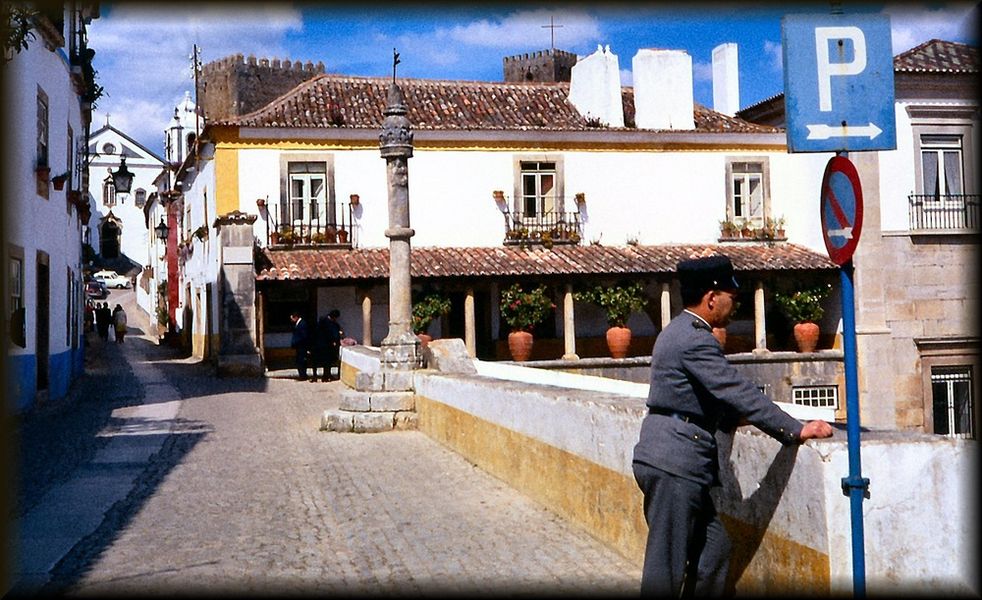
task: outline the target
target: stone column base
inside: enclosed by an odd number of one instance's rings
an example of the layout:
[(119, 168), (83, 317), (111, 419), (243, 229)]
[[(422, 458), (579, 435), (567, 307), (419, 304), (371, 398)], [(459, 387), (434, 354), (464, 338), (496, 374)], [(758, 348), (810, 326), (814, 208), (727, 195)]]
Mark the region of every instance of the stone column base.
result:
[(320, 430), (326, 431), (366, 433), (396, 430), (416, 429), (418, 418), (415, 408), (415, 396), (413, 392), (397, 391), (373, 391), (369, 392), (348, 389), (342, 390), (339, 410), (330, 410), (323, 412)]

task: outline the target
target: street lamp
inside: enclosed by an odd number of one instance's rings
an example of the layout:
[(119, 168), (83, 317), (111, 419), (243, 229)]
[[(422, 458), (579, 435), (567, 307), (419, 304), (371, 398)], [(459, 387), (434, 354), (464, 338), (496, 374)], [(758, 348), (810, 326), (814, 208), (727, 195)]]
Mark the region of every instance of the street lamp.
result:
[(169, 228), (164, 222), (163, 217), (161, 217), (160, 223), (154, 228), (157, 239), (161, 241), (166, 243), (168, 236), (169, 232)]
[(134, 176), (135, 175), (126, 168), (125, 156), (121, 156), (121, 161), (118, 170), (114, 172), (109, 168), (109, 171), (113, 181), (113, 185), (116, 192), (125, 194), (130, 192)]

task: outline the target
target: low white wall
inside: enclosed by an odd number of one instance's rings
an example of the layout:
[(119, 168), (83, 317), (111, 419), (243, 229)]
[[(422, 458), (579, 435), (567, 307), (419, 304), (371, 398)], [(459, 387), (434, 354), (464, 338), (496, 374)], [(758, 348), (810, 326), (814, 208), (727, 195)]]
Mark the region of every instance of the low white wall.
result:
[[(442, 373), (432, 370), (416, 371), (414, 382), (421, 430), (588, 531), (640, 564), (646, 531), (641, 512), (641, 496), (633, 479), (631, 460), (645, 406), (646, 385), (474, 360), (476, 373)], [(750, 426), (731, 434), (719, 434), (722, 487), (713, 491), (734, 543), (731, 572), (738, 593), (784, 593), (851, 594), (853, 587), (849, 498), (842, 493), (841, 480), (848, 475), (848, 446), (844, 427), (838, 426), (834, 437), (787, 448)], [(862, 475), (870, 479), (870, 498), (863, 502), (867, 590), (871, 593), (948, 592), (978, 594), (980, 587), (975, 573), (976, 487), (968, 474), (976, 472), (977, 442), (916, 433), (867, 431), (862, 434)], [(377, 369), (377, 354), (369, 349), (345, 350), (341, 354), (348, 376)]]

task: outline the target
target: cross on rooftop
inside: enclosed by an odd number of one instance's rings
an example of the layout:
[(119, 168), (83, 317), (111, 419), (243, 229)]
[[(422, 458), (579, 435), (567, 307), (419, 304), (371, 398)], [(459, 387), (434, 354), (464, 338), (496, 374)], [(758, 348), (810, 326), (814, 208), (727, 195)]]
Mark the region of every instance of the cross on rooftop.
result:
[(543, 28), (549, 28), (551, 36), (551, 49), (554, 50), (555, 48), (554, 34), (556, 28), (561, 28), (565, 26), (561, 25), (555, 25), (553, 22), (553, 18), (554, 17), (550, 16), (550, 24), (541, 26)]

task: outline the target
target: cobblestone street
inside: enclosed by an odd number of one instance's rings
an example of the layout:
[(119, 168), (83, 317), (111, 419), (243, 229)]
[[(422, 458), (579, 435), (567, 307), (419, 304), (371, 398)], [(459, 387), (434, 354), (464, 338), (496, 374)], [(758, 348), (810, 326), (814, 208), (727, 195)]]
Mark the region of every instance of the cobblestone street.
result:
[[(90, 373), (77, 393), (85, 407), (77, 420), (50, 414), (29, 416), (21, 432), (27, 477), (20, 492), (19, 514), (25, 547), (44, 545), (52, 496), (68, 495), (74, 481), (113, 477), (127, 488), (87, 527), (73, 523), (78, 534), (46, 574), (35, 571), (22, 577), (16, 591), (89, 595), (113, 593), (212, 593), (521, 594), (564, 593), (637, 595), (640, 568), (421, 433), (343, 434), (318, 431), (322, 411), (336, 406), (341, 383), (312, 383), (274, 377), (257, 380), (214, 378), (209, 367), (179, 357), (140, 333), (145, 326), (128, 296), (131, 332), (124, 344), (104, 343), (92, 334), (87, 360)], [(68, 500), (76, 504), (94, 501), (82, 495)], [(44, 439), (62, 439), (54, 452)], [(42, 461), (57, 468), (36, 471)], [(145, 444), (157, 439), (150, 454)]]

